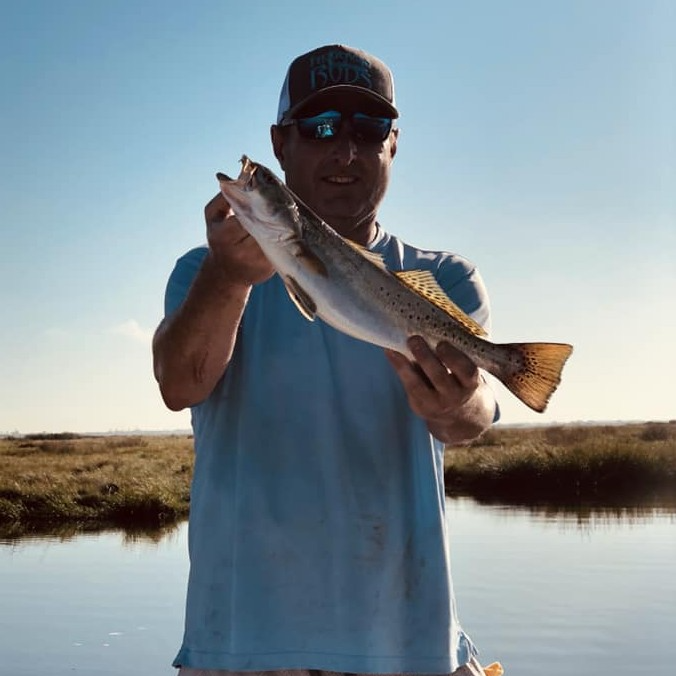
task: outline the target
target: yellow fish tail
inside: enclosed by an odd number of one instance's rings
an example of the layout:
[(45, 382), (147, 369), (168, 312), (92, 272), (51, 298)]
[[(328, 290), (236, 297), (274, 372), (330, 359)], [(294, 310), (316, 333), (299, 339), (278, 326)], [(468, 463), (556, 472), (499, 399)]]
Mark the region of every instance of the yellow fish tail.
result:
[(532, 409), (538, 412), (544, 412), (550, 398), (560, 383), (562, 369), (573, 349), (571, 345), (559, 343), (516, 343), (503, 345), (516, 353), (515, 363), (519, 364), (518, 368), (503, 368), (501, 373), (495, 374), (511, 392)]

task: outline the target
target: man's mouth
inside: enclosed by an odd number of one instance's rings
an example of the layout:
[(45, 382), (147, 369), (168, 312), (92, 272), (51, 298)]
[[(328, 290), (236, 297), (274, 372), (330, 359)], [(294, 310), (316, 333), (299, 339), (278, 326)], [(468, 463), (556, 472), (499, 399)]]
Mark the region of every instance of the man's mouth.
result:
[(334, 184), (345, 185), (351, 184), (357, 182), (358, 179), (353, 176), (329, 175), (331, 176), (327, 176), (322, 179), (326, 182)]

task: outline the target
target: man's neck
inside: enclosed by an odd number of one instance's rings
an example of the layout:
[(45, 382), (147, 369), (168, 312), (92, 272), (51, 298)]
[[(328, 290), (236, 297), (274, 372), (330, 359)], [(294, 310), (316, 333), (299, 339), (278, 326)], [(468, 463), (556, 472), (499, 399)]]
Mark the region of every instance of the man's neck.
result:
[(369, 215), (368, 218), (356, 223), (352, 222), (343, 224), (335, 224), (329, 223), (340, 235), (367, 248), (375, 239), (378, 232), (378, 225), (374, 215)]

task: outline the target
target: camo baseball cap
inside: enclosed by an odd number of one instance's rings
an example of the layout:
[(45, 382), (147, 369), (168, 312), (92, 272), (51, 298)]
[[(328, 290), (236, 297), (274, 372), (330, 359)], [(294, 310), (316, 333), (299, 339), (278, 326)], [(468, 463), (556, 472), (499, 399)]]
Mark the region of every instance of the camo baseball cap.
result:
[(331, 92), (359, 92), (381, 106), (386, 114), (396, 119), (399, 115), (395, 102), (393, 77), (389, 68), (379, 59), (361, 50), (342, 45), (326, 45), (297, 57), (289, 67), (280, 95), (277, 119), (278, 124), (287, 119), (292, 119), (297, 112), (316, 97)]

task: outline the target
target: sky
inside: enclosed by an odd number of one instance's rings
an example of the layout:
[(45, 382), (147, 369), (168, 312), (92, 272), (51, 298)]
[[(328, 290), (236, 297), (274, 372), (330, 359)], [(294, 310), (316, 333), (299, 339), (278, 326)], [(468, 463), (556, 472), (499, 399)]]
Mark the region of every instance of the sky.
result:
[(536, 414), (495, 383), (504, 424), (676, 419), (676, 133), (676, 4), (668, 0), (476, 0), (430, 0), (326, 4), (307, 1), (155, 0), (0, 0), (0, 433), (105, 432), (188, 429), (189, 413), (166, 410), (152, 375), (150, 339), (162, 315), (165, 283), (178, 256), (205, 241), (203, 206), (218, 191), (214, 172), (237, 173), (242, 153), (278, 171), (269, 146), (269, 130), (288, 63), (297, 55), (323, 44), (342, 43), (360, 47), (382, 58), (394, 72), (401, 131), (392, 181), (379, 218), (384, 228), (416, 246), (458, 252), (477, 264), (490, 293), (494, 342), (542, 340), (573, 343), (575, 349), (546, 413)]

